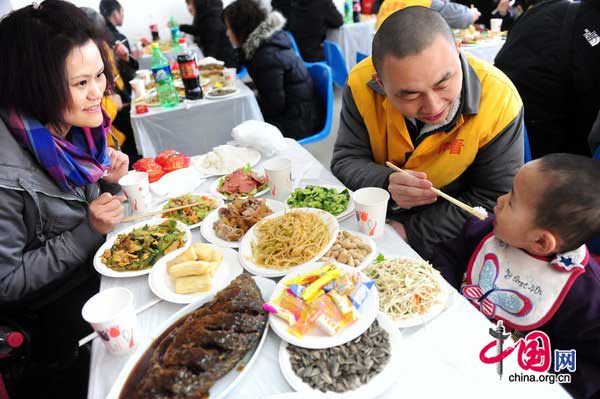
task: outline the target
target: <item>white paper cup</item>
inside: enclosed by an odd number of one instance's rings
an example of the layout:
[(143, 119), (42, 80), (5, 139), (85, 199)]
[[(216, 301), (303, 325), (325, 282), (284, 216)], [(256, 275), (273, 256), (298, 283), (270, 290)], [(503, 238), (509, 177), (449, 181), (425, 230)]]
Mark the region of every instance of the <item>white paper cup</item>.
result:
[(149, 86), (151, 84), (152, 76), (152, 71), (147, 69), (140, 69), (142, 70), (137, 70), (135, 73), (136, 78), (144, 81), (145, 86)]
[(274, 158), (266, 161), (263, 165), (264, 170), (269, 183), (269, 187), (271, 195), (273, 198), (279, 201), (284, 201), (291, 192), (292, 187), (291, 176), (291, 160), (284, 158)]
[(224, 69), (223, 70), (223, 76), (227, 87), (233, 88), (236, 86), (236, 82), (237, 76), (236, 68), (226, 68)]
[(490, 25), (491, 29), (489, 29), (493, 32), (501, 32), (501, 28), (503, 20), (500, 18), (494, 18), (490, 19)]
[(135, 99), (144, 98), (146, 95), (146, 85), (143, 79), (139, 79), (137, 78), (135, 79), (134, 79), (129, 82), (133, 92), (134, 98)]
[(130, 204), (132, 212), (136, 213), (148, 211), (151, 208), (152, 200), (147, 172), (131, 171), (127, 175), (123, 176), (119, 181), (121, 187)]
[(353, 193), (353, 199), (355, 206), (355, 213), (358, 224), (359, 231), (372, 237), (378, 237), (383, 234), (386, 217), (388, 203), (390, 195), (386, 190), (375, 187), (368, 187), (357, 190)]
[(133, 295), (130, 290), (122, 287), (115, 287), (101, 291), (89, 299), (82, 308), (82, 316), (91, 326), (97, 333), (104, 343), (109, 353), (116, 355), (121, 355), (131, 353), (135, 346), (136, 340), (134, 334), (137, 328), (136, 314), (133, 305)]

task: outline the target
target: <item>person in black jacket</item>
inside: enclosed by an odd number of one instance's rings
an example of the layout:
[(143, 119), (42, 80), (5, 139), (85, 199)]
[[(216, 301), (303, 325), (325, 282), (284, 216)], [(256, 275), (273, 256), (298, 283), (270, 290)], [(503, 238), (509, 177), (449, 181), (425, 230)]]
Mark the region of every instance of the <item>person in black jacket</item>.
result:
[[(284, 7), (280, 10), (287, 20), (287, 28), (293, 35), (296, 41), (303, 59), (305, 62), (318, 62), (324, 59), (323, 43), (328, 29), (332, 29), (339, 28), (343, 23), (343, 18), (336, 8), (332, 0), (293, 0), (289, 3), (289, 7)], [(276, 6), (282, 3), (282, 1), (274, 3), (274, 10)]]
[(502, 25), (502, 31), (510, 30), (518, 17), (516, 12), (516, 8), (511, 7), (510, 0), (458, 0), (455, 2), (468, 6), (472, 5), (478, 9), (481, 14), (476, 23), (485, 25), (489, 30), (490, 26), (490, 20), (493, 18), (499, 18), (503, 20)]
[(202, 51), (205, 57), (213, 57), (224, 62), (227, 67), (237, 67), (237, 60), (235, 51), (226, 35), (226, 29), (223, 20), (223, 5), (221, 0), (186, 0), (189, 11), (194, 18), (192, 25), (180, 25), (180, 31), (194, 36), (194, 41)]
[(587, 138), (600, 108), (600, 17), (600, 0), (591, 0), (584, 3), (573, 3), (566, 0), (548, 0), (533, 6), (523, 15), (510, 33), (505, 44), (495, 59), (495, 63), (515, 84), (524, 102), (525, 120), (533, 157), (537, 158), (547, 153), (564, 152), (590, 156), (590, 150), (587, 144)]
[(247, 69), (258, 91), (258, 102), (265, 121), (278, 127), (285, 136), (299, 139), (315, 134), (322, 126), (323, 107), (319, 97), (315, 90), (311, 77), (305, 65), (292, 49), (292, 45), (287, 35), (281, 30), (285, 23), (285, 18), (278, 12), (267, 14), (254, 0), (237, 0), (225, 8), (224, 17), (228, 36), (233, 44), (240, 49), (240, 59)]

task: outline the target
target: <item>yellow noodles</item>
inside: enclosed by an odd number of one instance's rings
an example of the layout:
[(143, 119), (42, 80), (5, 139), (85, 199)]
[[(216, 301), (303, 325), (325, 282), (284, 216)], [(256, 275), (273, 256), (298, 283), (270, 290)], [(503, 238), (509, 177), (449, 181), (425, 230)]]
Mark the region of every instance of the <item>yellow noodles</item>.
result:
[(290, 212), (278, 217), (261, 221), (255, 228), (254, 232), (256, 239), (251, 242), (253, 262), (257, 265), (269, 268), (280, 269), (286, 269), (307, 262), (324, 249), (330, 239), (328, 227), (317, 214), (309, 212)]

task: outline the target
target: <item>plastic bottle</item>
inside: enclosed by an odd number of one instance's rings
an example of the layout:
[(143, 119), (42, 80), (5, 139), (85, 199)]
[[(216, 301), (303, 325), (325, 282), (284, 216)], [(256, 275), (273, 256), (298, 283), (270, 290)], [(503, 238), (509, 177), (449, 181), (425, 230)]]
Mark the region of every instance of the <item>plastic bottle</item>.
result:
[(353, 21), (353, 1), (351, 0), (345, 0), (344, 5), (344, 23), (352, 23)]
[(155, 81), (160, 104), (164, 107), (173, 107), (179, 103), (179, 96), (174, 85), (169, 62), (160, 51), (158, 43), (153, 43), (152, 46), (153, 52), (151, 66)]
[(357, 23), (360, 22), (361, 4), (359, 0), (354, 0), (353, 3), (353, 22)]

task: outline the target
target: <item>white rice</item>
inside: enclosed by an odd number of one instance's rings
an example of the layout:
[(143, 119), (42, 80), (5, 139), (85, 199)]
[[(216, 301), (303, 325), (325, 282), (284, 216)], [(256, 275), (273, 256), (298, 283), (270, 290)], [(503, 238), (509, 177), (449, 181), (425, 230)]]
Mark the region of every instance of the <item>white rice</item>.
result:
[(218, 146), (204, 156), (199, 166), (208, 171), (216, 173), (226, 173), (245, 166), (246, 164), (251, 163), (256, 160), (257, 155), (257, 151), (251, 148), (226, 145)]

